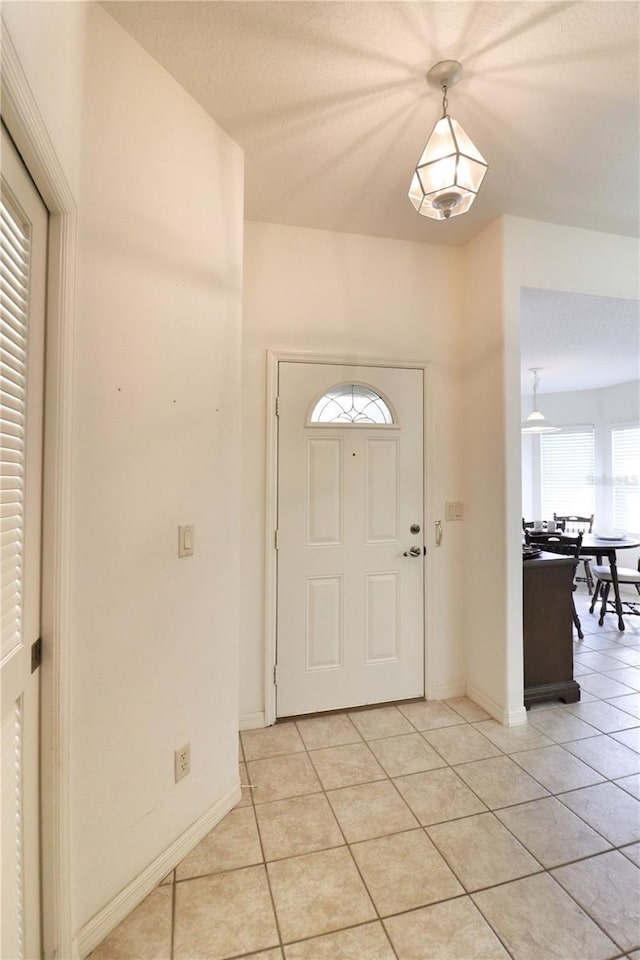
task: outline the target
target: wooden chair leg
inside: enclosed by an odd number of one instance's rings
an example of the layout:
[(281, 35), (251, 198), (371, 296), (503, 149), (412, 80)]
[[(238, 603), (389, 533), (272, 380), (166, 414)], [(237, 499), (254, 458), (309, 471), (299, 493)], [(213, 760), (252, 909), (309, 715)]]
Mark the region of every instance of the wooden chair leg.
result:
[(601, 590), (602, 583), (599, 579), (596, 584), (594, 594), (593, 592), (591, 603), (589, 608), (589, 612), (593, 614), (596, 604), (597, 600)]
[(601, 591), (602, 597), (602, 602), (599, 620), (599, 625), (602, 626), (604, 622), (604, 618), (607, 608), (607, 601), (610, 588), (610, 583), (607, 581)]
[(573, 622), (576, 628), (578, 636), (580, 640), (584, 639), (584, 635), (581, 627), (581, 623), (575, 607), (575, 601), (573, 601)]
[(593, 578), (590, 567), (590, 563), (588, 559), (584, 559), (584, 568), (586, 581), (589, 595), (593, 594), (594, 587), (594, 583)]

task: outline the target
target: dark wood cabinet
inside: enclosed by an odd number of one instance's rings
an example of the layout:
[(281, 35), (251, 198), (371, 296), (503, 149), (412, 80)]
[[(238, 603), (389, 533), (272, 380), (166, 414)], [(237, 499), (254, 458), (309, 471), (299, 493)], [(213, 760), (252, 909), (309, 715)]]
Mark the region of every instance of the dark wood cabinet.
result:
[(539, 558), (523, 560), (523, 633), (524, 655), (524, 703), (526, 708), (533, 703), (550, 699), (560, 699), (569, 704), (580, 700), (580, 687), (573, 677), (573, 607), (572, 594), (576, 560), (543, 552)]

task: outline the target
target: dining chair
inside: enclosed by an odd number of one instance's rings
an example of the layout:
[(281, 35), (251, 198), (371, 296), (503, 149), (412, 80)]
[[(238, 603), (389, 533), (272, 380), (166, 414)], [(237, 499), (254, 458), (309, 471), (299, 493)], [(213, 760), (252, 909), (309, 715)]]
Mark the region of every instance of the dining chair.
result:
[[(535, 520), (527, 521), (523, 516), (522, 521), (522, 530), (525, 531), (528, 529), (533, 531)], [(565, 528), (562, 522), (558, 521), (556, 525), (556, 530), (552, 532), (564, 531)], [(544, 528), (536, 532), (544, 533), (549, 532)], [(547, 523), (544, 520), (543, 523)]]
[[(607, 565), (594, 565), (592, 571), (597, 581), (589, 610), (593, 613), (597, 601), (600, 596), (601, 602), (599, 625), (603, 625), (605, 615), (608, 610), (608, 598), (612, 581), (611, 568)], [(640, 558), (637, 570), (617, 566), (617, 576), (619, 584), (633, 585), (640, 596)], [(640, 601), (621, 599), (622, 604), (627, 614), (640, 615)], [(610, 609), (614, 608), (613, 602), (609, 601), (611, 605)]]
[[(536, 544), (546, 552), (571, 557), (577, 560), (581, 559), (579, 555), (583, 534), (569, 535), (563, 534), (561, 540), (555, 533), (533, 533), (525, 529), (525, 540), (528, 545)], [(575, 601), (572, 596), (573, 614), (573, 622), (576, 628), (579, 640), (585, 639), (575, 605)], [(573, 592), (577, 589), (574, 575)]]
[[(591, 534), (593, 530), (594, 514), (587, 516), (582, 516), (574, 514), (570, 515), (559, 515), (554, 512), (554, 520), (561, 521), (564, 525), (564, 531), (572, 533), (585, 532)], [(576, 576), (576, 581), (584, 582), (587, 584), (588, 592), (591, 595), (594, 589), (594, 582), (589, 558), (581, 558), (584, 565), (585, 577)]]

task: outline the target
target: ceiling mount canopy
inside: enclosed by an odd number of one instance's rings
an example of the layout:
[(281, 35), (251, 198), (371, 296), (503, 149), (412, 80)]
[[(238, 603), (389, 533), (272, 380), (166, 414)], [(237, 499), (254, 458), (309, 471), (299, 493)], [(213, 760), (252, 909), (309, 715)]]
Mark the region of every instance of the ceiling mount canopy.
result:
[(537, 367), (535, 368), (529, 368), (533, 375), (533, 409), (530, 415), (521, 423), (521, 432), (527, 434), (537, 434), (557, 432), (562, 428), (553, 425), (537, 410), (537, 392), (540, 380), (539, 376), (539, 372), (542, 368)]
[(448, 89), (458, 83), (462, 75), (462, 67), (458, 61), (447, 60), (435, 64), (426, 74), (429, 84), (443, 90), (442, 116), (435, 125), (415, 168), (408, 195), (417, 212), (432, 219), (447, 220), (468, 211), (479, 190), (487, 170), (488, 165), (460, 124), (449, 116), (447, 94)]

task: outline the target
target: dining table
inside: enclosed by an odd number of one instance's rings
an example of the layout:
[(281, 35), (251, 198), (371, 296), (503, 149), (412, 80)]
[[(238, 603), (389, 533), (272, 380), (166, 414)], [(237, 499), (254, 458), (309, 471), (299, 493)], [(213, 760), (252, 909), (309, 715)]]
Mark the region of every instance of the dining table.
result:
[(623, 616), (623, 604), (621, 599), (617, 571), (617, 561), (616, 554), (617, 550), (631, 549), (640, 547), (640, 540), (627, 536), (616, 538), (584, 533), (580, 550), (580, 556), (595, 556), (598, 564), (602, 564), (602, 558), (606, 557), (609, 563), (614, 594), (614, 604), (616, 613), (618, 617), (618, 627), (620, 631), (625, 631), (625, 626)]

